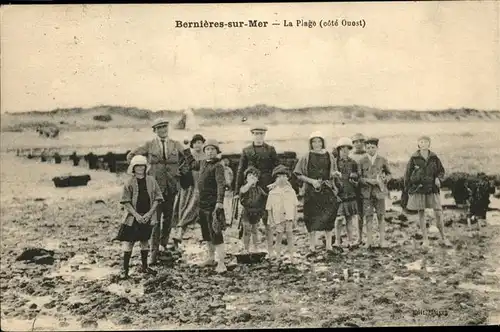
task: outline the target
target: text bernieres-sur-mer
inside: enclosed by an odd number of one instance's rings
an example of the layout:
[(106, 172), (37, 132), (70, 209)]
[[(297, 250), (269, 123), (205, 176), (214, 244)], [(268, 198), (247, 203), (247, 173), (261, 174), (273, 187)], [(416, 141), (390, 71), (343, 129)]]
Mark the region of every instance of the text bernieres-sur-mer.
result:
[(253, 20), (248, 20), (248, 22), (242, 21), (231, 21), (227, 22), (221, 21), (217, 22), (205, 20), (195, 21), (187, 21), (175, 20), (175, 28), (230, 28), (253, 27), (268, 27), (269, 22), (265, 21)]

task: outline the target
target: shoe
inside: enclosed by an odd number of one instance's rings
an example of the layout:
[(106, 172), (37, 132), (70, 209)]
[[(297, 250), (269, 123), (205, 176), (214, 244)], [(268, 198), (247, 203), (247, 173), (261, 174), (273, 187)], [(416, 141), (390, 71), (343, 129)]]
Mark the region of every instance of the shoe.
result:
[(120, 280), (127, 280), (129, 277), (128, 271), (122, 270), (119, 277)]
[(158, 272), (148, 267), (146, 268), (141, 268), (140, 272), (144, 274), (154, 275), (158, 274), (156, 273)]
[(227, 271), (227, 269), (224, 263), (220, 263), (218, 264), (217, 265), (217, 266), (215, 270), (218, 273), (223, 273)]
[(208, 259), (206, 260), (199, 265), (199, 266), (204, 267), (210, 267), (215, 265), (216, 263), (214, 259)]

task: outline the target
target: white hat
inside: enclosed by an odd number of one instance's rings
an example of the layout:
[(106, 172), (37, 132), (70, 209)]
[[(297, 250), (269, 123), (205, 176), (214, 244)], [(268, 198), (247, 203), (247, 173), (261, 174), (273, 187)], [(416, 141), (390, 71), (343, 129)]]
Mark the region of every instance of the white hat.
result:
[(324, 142), (324, 137), (322, 133), (319, 131), (314, 131), (316, 132), (312, 132), (309, 137), (309, 140), (312, 140), (314, 138), (321, 138)]
[(147, 166), (146, 170), (146, 174), (149, 171), (150, 167), (149, 162), (148, 164), (147, 158), (141, 155), (137, 155), (133, 157), (127, 170), (127, 174), (133, 175), (134, 167), (139, 165), (143, 165)]
[(336, 146), (336, 148), (339, 148), (343, 146), (347, 146), (347, 147), (351, 148), (353, 147), (352, 140), (350, 138), (346, 137), (342, 137), (337, 141)]
[(169, 121), (167, 119), (163, 118), (158, 118), (156, 119), (155, 119), (152, 125), (152, 127), (153, 129), (161, 125), (168, 125), (169, 123)]
[(254, 132), (256, 131), (263, 132), (267, 132), (268, 130), (266, 126), (262, 124), (261, 125), (260, 123), (255, 125), (250, 128), (250, 132)]

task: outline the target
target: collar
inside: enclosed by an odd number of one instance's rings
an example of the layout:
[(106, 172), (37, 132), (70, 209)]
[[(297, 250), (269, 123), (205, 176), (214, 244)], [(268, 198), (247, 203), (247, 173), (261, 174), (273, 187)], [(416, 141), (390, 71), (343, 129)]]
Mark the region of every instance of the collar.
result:
[(327, 150), (326, 149), (322, 149), (318, 151), (315, 151), (311, 149), (310, 152), (318, 154), (323, 154), (327, 153)]
[[(420, 152), (420, 150), (417, 150), (417, 151), (413, 153), (412, 157), (420, 157), (424, 158), (423, 157)], [(438, 156), (435, 153), (430, 150), (429, 151), (429, 159), (432, 155), (432, 157)]]
[(266, 146), (266, 142), (264, 142), (260, 145), (256, 145), (253, 141), (252, 143), (252, 147), (254, 148), (259, 147), (264, 147)]
[(374, 154), (376, 155), (370, 156), (368, 153), (367, 156), (370, 160), (374, 160), (378, 157), (378, 153)]
[(157, 141), (160, 142), (161, 145), (161, 141), (164, 140), (166, 142), (170, 141), (169, 140), (169, 138), (167, 137), (163, 138), (163, 139), (158, 136), (156, 136)]
[(358, 151), (354, 150), (353, 153), (353, 154), (360, 155), (367, 153), (365, 152), (367, 151), (361, 150), (363, 151)]

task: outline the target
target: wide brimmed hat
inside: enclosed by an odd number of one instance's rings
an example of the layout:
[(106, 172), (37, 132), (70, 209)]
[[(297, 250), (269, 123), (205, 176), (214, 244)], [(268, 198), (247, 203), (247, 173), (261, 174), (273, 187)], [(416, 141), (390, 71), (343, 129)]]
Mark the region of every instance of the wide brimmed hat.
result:
[(163, 118), (157, 118), (159, 119), (155, 119), (152, 125), (153, 130), (154, 129), (159, 126), (166, 125), (170, 124), (169, 123), (169, 121), (167, 119)]
[(377, 146), (378, 146), (379, 140), (378, 138), (370, 137), (365, 140), (365, 144), (373, 144)]
[(141, 155), (137, 155), (133, 157), (129, 165), (127, 170), (127, 174), (133, 175), (134, 173), (134, 167), (139, 165), (143, 165), (146, 166), (146, 173), (149, 172), (150, 166), (146, 157)]
[(218, 144), (217, 140), (211, 139), (207, 139), (203, 147), (203, 151), (205, 151), (206, 147), (211, 146), (215, 147), (217, 151), (218, 154), (221, 153), (219, 146), (219, 142)]
[(289, 176), (289, 169), (285, 166), (280, 164), (273, 169), (272, 176), (275, 177), (278, 175), (283, 174)]
[(258, 177), (260, 177), (260, 171), (256, 168), (252, 166), (251, 166), (247, 168), (244, 173), (244, 177), (246, 178), (248, 174), (253, 174), (257, 176)]
[(205, 139), (201, 134), (195, 134), (192, 138), (190, 142), (190, 147), (193, 148), (193, 144), (197, 141), (201, 141), (201, 142), (205, 143), (206, 140)]
[(268, 129), (265, 125), (261, 124), (256, 124), (258, 125), (255, 125), (250, 128), (250, 132), (252, 132), (252, 133), (256, 131), (265, 132), (269, 131), (268, 130)]
[(352, 149), (353, 145), (352, 144), (352, 140), (350, 138), (346, 137), (342, 137), (337, 141), (336, 146), (337, 149), (342, 147), (346, 146)]
[(356, 141), (365, 141), (365, 139), (364, 135), (360, 133), (357, 133), (351, 138), (353, 142)]

